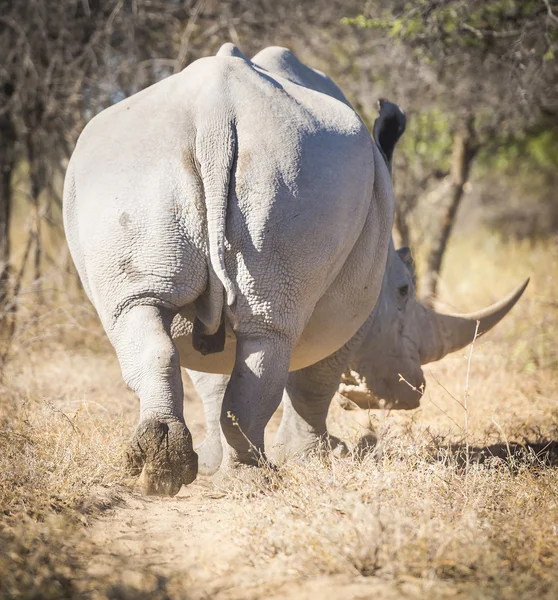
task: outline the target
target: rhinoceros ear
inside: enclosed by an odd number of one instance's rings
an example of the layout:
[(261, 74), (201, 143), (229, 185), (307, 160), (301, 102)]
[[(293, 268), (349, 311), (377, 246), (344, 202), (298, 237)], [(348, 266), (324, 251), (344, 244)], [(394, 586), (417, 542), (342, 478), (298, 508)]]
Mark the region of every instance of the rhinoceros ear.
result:
[(384, 99), (378, 101), (379, 117), (375, 120), (373, 130), (374, 139), (384, 158), (391, 175), (392, 169), (392, 161), (394, 148), (397, 142), (405, 130), (406, 124), (406, 118), (404, 113), (400, 107), (396, 104)]

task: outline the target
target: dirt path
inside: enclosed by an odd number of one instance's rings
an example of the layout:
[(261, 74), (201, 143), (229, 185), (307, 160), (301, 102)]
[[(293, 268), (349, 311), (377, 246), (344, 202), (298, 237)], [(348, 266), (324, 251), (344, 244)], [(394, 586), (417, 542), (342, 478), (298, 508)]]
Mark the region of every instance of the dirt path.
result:
[[(89, 554), (89, 570), (91, 575), (115, 581), (114, 597), (126, 599), (215, 599), (224, 600), (289, 599), (353, 600), (380, 597), (385, 600), (409, 598), (438, 597), (455, 596), (456, 589), (439, 585), (433, 590), (428, 582), (412, 578), (396, 581), (357, 575), (326, 575), (287, 568), (280, 555), (275, 556), (273, 549), (252, 546), (250, 534), (242, 532), (246, 517), (255, 507), (258, 499), (237, 498), (218, 489), (210, 478), (199, 477), (194, 483), (182, 489), (175, 498), (145, 497), (138, 491), (123, 488), (110, 509), (92, 523), (87, 535), (94, 548)], [(185, 393), (188, 404), (188, 424), (197, 445), (204, 437), (204, 419), (202, 407), (190, 382), (185, 380)], [(275, 414), (266, 431), (266, 445), (270, 441), (280, 422), (280, 414)]]
[(203, 591), (197, 597), (214, 597), (217, 592), (235, 585), (235, 581), (230, 576), (238, 574), (233, 567), (237, 564), (241, 550), (227, 539), (228, 520), (232, 508), (222, 495), (212, 489), (207, 483), (202, 481), (183, 489), (177, 497), (170, 499), (145, 497), (137, 493), (125, 492), (116, 506), (94, 524), (91, 530), (91, 540), (98, 548), (99, 563), (93, 566), (102, 573), (123, 557), (130, 558), (124, 574), (124, 580), (140, 588), (145, 585), (146, 576), (158, 573), (170, 581), (178, 575), (184, 578), (183, 587), (187, 589), (194, 587)]
[(142, 589), (146, 597), (156, 597), (158, 590), (165, 597), (177, 598), (258, 599), (294, 598), (299, 599), (364, 599), (380, 595), (383, 599), (418, 598), (425, 592), (424, 584), (417, 581), (389, 582), (370, 577), (330, 576), (305, 577), (303, 573), (285, 571), (272, 560), (264, 570), (253, 563), (248, 549), (240, 543), (232, 528), (237, 527), (243, 511), (247, 510), (246, 503), (237, 502), (216, 490), (209, 481), (203, 479), (184, 489), (173, 499), (148, 498), (135, 493), (125, 492), (115, 507), (94, 523), (90, 531), (92, 541), (95, 547), (95, 559), (89, 570), (97, 577), (109, 576), (118, 568), (120, 585), (129, 586), (127, 593), (119, 592), (116, 597), (136, 598)]

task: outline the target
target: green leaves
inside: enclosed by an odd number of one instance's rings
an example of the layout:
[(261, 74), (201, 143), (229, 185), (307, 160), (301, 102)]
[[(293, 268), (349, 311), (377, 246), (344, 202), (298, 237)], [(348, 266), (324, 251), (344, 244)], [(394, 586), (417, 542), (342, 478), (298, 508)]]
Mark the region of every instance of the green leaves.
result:
[(430, 111), (414, 114), (408, 121), (407, 130), (401, 141), (401, 150), (407, 162), (418, 161), (432, 168), (448, 171), (449, 167), (453, 137), (452, 130), (452, 123), (449, 115), (440, 109), (435, 109)]
[[(416, 2), (403, 4), (395, 2), (391, 10), (381, 10), (381, 16), (366, 16), (362, 14), (355, 17), (341, 19), (342, 23), (362, 29), (375, 29), (380, 30), (400, 42), (421, 46), (421, 55), (434, 59), (441, 53), (449, 54), (451, 50), (473, 50), (489, 52), (502, 45), (498, 42), (505, 39), (510, 41), (536, 30), (540, 34), (543, 30), (555, 27), (558, 22), (553, 19), (539, 0), (493, 0), (489, 2), (477, 0), (466, 2), (462, 0), (420, 0)], [(531, 48), (535, 55), (546, 60), (553, 59), (555, 40), (547, 34), (545, 44), (538, 44)], [(381, 8), (382, 2), (372, 3), (372, 10)]]
[(354, 26), (360, 29), (375, 29), (383, 31), (389, 36), (400, 41), (404, 39), (412, 39), (423, 33), (424, 29), (423, 24), (420, 18), (409, 16), (410, 17), (394, 18), (387, 13), (384, 18), (367, 18), (362, 14), (352, 18), (345, 17), (340, 21), (345, 25)]

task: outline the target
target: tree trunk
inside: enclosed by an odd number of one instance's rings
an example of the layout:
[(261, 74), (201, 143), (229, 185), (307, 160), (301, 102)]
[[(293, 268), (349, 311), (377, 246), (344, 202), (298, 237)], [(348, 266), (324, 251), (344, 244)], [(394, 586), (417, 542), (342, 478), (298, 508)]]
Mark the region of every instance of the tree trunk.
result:
[(31, 203), (32, 229), (34, 241), (34, 258), (33, 262), (34, 268), (34, 286), (37, 297), (37, 301), (39, 304), (43, 302), (42, 285), (42, 251), (41, 218), (39, 201), (40, 187), (36, 174), (31, 174)]
[(43, 158), (37, 155), (33, 143), (33, 139), (29, 137), (27, 145), (27, 156), (29, 164), (30, 184), (31, 227), (34, 243), (33, 263), (34, 267), (34, 286), (37, 297), (37, 303), (41, 304), (43, 301), (42, 286), (42, 241), (40, 203), (40, 195), (45, 185), (46, 179), (43, 164)]
[(14, 126), (8, 114), (0, 115), (0, 305), (5, 301), (8, 295), (10, 268), (10, 238), (9, 233), (11, 213), (11, 204), (12, 196), (11, 179), (15, 158), (15, 150), (16, 134)]
[(457, 212), (464, 193), (464, 189), (469, 177), (471, 165), (478, 149), (475, 139), (472, 116), (467, 116), (459, 125), (454, 139), (450, 174), (451, 182), (448, 201), (444, 209), (438, 230), (434, 233), (431, 250), (428, 257), (426, 271), (421, 281), (422, 301), (426, 306), (432, 306), (435, 301), (439, 276), (442, 266), (443, 259), (454, 224)]

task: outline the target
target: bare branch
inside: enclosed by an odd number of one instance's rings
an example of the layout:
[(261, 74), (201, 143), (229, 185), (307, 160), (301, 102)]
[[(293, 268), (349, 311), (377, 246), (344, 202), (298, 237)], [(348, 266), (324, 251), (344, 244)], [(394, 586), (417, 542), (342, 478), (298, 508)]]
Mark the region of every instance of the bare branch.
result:
[(549, 0), (542, 0), (546, 7), (548, 16), (550, 20), (554, 23), (558, 25), (558, 18), (554, 13), (551, 7)]

